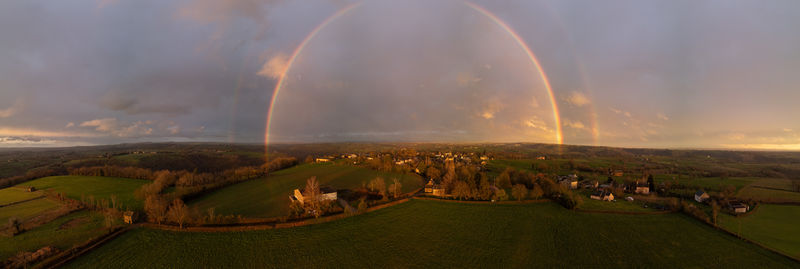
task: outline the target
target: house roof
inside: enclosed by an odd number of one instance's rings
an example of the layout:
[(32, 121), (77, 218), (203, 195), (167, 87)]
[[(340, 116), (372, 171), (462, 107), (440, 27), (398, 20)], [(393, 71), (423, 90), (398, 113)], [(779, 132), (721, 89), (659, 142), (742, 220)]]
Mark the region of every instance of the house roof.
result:
[(695, 194), (697, 196), (701, 196), (706, 193), (705, 192), (705, 191), (701, 189), (702, 190), (698, 190)]

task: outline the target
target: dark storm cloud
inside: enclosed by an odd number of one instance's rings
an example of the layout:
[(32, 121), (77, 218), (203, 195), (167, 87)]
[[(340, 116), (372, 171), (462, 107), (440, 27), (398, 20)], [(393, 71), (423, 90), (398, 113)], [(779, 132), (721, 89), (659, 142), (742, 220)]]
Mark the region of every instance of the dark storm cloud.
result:
[[(158, 1), (154, 0), (78, 1), (0, 0), (0, 136), (7, 137), (0, 144), (73, 144), (172, 140), (189, 141), (201, 140), (259, 142), (263, 139), (268, 105), (275, 84), (295, 47), (320, 23), (352, 1), (240, 0)], [(516, 1), (475, 1), (509, 24), (528, 43), (548, 74), (559, 104), (566, 143), (592, 144), (596, 132), (601, 144), (628, 146), (732, 146), (751, 147), (800, 144), (797, 124), (800, 72), (800, 20), (793, 13), (800, 8), (798, 1)], [(488, 20), (457, 1), (376, 1), (368, 1), (318, 34), (294, 65), (276, 108), (275, 139), (287, 141), (396, 140), (430, 141), (511, 140), (550, 142), (555, 128), (549, 102), (535, 71), (513, 39)]]

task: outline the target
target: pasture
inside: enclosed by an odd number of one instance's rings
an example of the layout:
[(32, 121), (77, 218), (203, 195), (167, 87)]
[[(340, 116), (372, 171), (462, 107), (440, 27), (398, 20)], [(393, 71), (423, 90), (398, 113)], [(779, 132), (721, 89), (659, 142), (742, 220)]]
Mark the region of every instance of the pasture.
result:
[(6, 237), (0, 236), (0, 260), (4, 260), (14, 255), (20, 251), (34, 251), (45, 246), (53, 246), (61, 250), (65, 250), (77, 244), (82, 243), (93, 237), (97, 236), (103, 233), (103, 227), (104, 219), (101, 214), (84, 210), (67, 215), (59, 218), (46, 224), (12, 237)]
[(768, 202), (775, 202), (779, 203), (784, 202), (789, 202), (800, 203), (800, 192), (794, 192), (791, 188), (791, 181), (787, 179), (775, 178), (764, 178), (758, 180), (742, 189), (738, 192), (737, 196), (746, 199), (751, 199)]
[(727, 230), (740, 235), (751, 240), (758, 242), (768, 247), (776, 249), (794, 257), (800, 259), (800, 206), (763, 204), (758, 206), (755, 212), (750, 215), (738, 218), (727, 214), (720, 214), (719, 224)]
[(146, 180), (123, 178), (104, 177), (82, 176), (53, 176), (38, 179), (21, 184), (17, 186), (33, 186), (42, 191), (52, 190), (53, 191), (63, 193), (68, 197), (73, 199), (80, 200), (82, 195), (86, 197), (93, 196), (97, 199), (110, 199), (111, 195), (117, 195), (118, 203), (122, 205), (122, 209), (128, 207), (132, 209), (141, 209), (143, 205), (142, 201), (135, 199), (134, 194), (135, 190), (151, 181)]
[(684, 175), (656, 174), (658, 175), (654, 175), (654, 179), (657, 184), (668, 182), (676, 182), (679, 184), (692, 188), (704, 189), (708, 191), (719, 191), (728, 186), (732, 186), (739, 190), (757, 181), (761, 180), (761, 178), (751, 177), (732, 177), (728, 178), (712, 177), (701, 177), (691, 178)]
[(66, 268), (157, 268), (175, 267), (198, 268), (242, 267), (253, 268), (304, 268), (309, 267), (366, 268), (408, 267), (479, 268), (489, 267), (504, 268), (598, 268), (747, 268), (798, 268), (799, 263), (718, 231), (681, 214), (643, 215), (588, 214), (569, 211), (554, 203), (503, 205), (449, 203), (434, 201), (413, 200), (396, 206), (332, 222), (286, 229), (240, 232), (201, 233), (175, 232), (140, 228), (129, 232), (68, 264)]
[(308, 178), (316, 176), (321, 186), (330, 186), (336, 189), (350, 189), (360, 187), (376, 177), (382, 177), (389, 186), (392, 182), (393, 177), (401, 181), (403, 192), (409, 192), (422, 187), (422, 181), (419, 176), (412, 174), (396, 174), (377, 171), (361, 167), (346, 165), (320, 164), (306, 164), (272, 173), (266, 178), (247, 181), (226, 187), (208, 194), (189, 202), (190, 206), (196, 206), (202, 213), (211, 208), (215, 208), (215, 214), (222, 215), (242, 215), (248, 217), (280, 217), (288, 214), (289, 197), (296, 188), (303, 188)]
[(27, 192), (25, 188), (21, 187), (10, 187), (8, 188), (0, 189), (0, 206), (5, 205), (16, 202), (30, 199), (38, 197), (44, 194), (41, 192)]
[(28, 201), (21, 203), (3, 207), (0, 207), (0, 225), (6, 225), (11, 217), (15, 217), (22, 221), (32, 217), (34, 217), (44, 212), (58, 208), (60, 205), (56, 202), (46, 198), (37, 199)]

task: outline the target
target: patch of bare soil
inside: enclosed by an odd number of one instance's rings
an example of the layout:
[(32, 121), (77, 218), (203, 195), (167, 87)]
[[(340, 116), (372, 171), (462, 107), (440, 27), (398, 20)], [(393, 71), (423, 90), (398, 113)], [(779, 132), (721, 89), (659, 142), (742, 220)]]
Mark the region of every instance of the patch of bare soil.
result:
[(78, 218), (70, 220), (60, 225), (58, 229), (56, 230), (64, 230), (79, 226), (84, 223), (88, 222), (89, 221), (89, 217), (80, 217), (82, 218)]

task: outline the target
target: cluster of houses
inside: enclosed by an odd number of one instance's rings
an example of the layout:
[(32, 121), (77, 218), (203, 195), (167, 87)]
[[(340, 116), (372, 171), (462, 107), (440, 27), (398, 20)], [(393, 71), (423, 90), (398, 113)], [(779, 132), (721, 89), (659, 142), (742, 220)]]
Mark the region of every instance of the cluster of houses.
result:
[[(338, 199), (338, 194), (336, 190), (330, 187), (324, 186), (320, 188), (320, 196), (316, 198), (319, 201), (334, 201)], [(291, 200), (303, 204), (308, 201), (308, 195), (305, 190), (295, 189), (293, 193), (290, 197)]]
[[(748, 212), (750, 210), (750, 206), (746, 203), (738, 200), (731, 200), (727, 202), (728, 208), (735, 214), (739, 214)], [(695, 201), (700, 203), (704, 203), (708, 201), (710, 197), (704, 190), (700, 189), (695, 193), (694, 197)]]
[(439, 196), (442, 197), (446, 195), (446, 189), (440, 184), (435, 183), (433, 179), (430, 179), (428, 183), (425, 185), (424, 189), (424, 193), (435, 196)]

